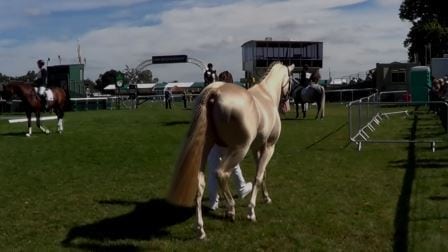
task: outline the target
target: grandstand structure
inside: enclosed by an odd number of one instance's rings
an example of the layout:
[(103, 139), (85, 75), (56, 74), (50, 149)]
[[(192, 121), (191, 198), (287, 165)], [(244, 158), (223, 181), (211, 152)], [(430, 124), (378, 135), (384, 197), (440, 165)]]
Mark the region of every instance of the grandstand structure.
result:
[(299, 72), (306, 65), (308, 66), (310, 71), (322, 68), (323, 64), (323, 42), (313, 41), (275, 41), (270, 38), (266, 38), (265, 40), (252, 40), (245, 42), (242, 46), (242, 67), (245, 72), (245, 79), (250, 83), (259, 81), (266, 71), (271, 62), (280, 61), (286, 65), (295, 64), (294, 72)]

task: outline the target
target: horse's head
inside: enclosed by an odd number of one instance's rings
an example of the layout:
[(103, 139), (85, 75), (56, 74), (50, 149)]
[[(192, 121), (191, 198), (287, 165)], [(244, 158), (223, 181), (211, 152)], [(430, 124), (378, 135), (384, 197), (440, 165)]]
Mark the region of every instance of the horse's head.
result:
[(285, 66), (287, 70), (287, 74), (284, 75), (284, 78), (282, 82), (282, 97), (289, 96), (290, 92), (291, 92), (292, 82), (292, 72), (296, 66), (293, 64), (289, 66)]
[(289, 66), (285, 66), (287, 72), (288, 73), (283, 75), (283, 78), (281, 88), (281, 97), (280, 102), (279, 111), (284, 114), (290, 110), (289, 101), (289, 96), (291, 92), (292, 80), (292, 72), (296, 66), (293, 64)]
[(223, 71), (225, 72), (221, 72), (218, 77), (218, 80), (221, 81), (229, 83), (233, 83), (233, 78), (232, 74), (228, 71)]
[(3, 86), (2, 98), (8, 101), (12, 100), (13, 97), (15, 93), (14, 90), (13, 86), (10, 84), (4, 85), (3, 83), (2, 88)]

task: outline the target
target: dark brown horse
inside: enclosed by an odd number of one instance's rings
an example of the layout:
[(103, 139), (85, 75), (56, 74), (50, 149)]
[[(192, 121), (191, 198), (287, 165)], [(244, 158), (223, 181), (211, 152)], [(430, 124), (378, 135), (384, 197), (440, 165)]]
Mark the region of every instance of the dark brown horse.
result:
[[(36, 117), (36, 123), (39, 129), (44, 133), (48, 134), (51, 132), (41, 124), (40, 119), (40, 114), (42, 110), (42, 104), (41, 99), (37, 93), (34, 88), (30, 83), (21, 82), (15, 81), (3, 86), (3, 97), (7, 100), (11, 100), (15, 94), (17, 96), (21, 99), (25, 106), (25, 110), (28, 121), (28, 133), (25, 133), (28, 137), (32, 135), (31, 115), (34, 113)], [(64, 107), (66, 100), (66, 95), (65, 91), (61, 88), (57, 87), (52, 87), (48, 89), (51, 90), (53, 95), (53, 100), (47, 101), (47, 105), (48, 109), (53, 109), (58, 118), (57, 129), (59, 133), (63, 133), (63, 127)]]
[(221, 72), (218, 77), (218, 80), (221, 81), (229, 83), (233, 83), (233, 78), (232, 74), (228, 71), (223, 71), (225, 72)]

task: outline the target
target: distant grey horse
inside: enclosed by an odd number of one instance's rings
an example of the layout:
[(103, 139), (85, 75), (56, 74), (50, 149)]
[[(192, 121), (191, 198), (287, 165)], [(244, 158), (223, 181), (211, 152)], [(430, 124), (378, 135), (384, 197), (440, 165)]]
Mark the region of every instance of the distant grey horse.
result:
[(296, 118), (299, 118), (298, 105), (300, 103), (302, 108), (303, 118), (307, 117), (306, 116), (306, 110), (305, 103), (309, 103), (311, 104), (315, 102), (317, 103), (317, 107), (318, 111), (316, 115), (316, 119), (323, 119), (325, 112), (325, 91), (324, 87), (318, 84), (313, 83), (305, 87), (298, 85), (295, 86), (292, 91), (292, 96), (294, 100), (296, 111)]

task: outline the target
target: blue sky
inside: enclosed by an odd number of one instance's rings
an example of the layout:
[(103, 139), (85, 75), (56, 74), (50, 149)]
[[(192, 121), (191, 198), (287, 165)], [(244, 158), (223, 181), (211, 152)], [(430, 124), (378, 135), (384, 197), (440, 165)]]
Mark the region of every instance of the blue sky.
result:
[[(218, 70), (229, 70), (238, 78), (243, 76), (241, 64), (241, 46), (246, 40), (270, 38), (281, 40), (315, 40), (324, 42), (324, 66), (322, 70), (324, 77), (331, 71), (333, 76), (340, 76), (362, 72), (374, 67), (377, 62), (405, 61), (407, 57), (403, 42), (411, 25), (398, 19), (398, 10), (401, 0), (285, 0), (279, 1), (259, 0), (221, 1), (187, 0), (16, 0), (0, 2), (0, 73), (12, 75), (20, 75), (35, 68), (35, 61), (40, 58), (50, 58), (50, 65), (58, 63), (57, 56), (61, 55), (63, 64), (74, 63), (76, 59), (76, 45), (80, 43), (82, 57), (87, 59), (86, 76), (95, 80), (99, 73), (112, 69), (123, 70), (127, 64), (132, 67), (153, 55), (176, 54), (186, 54), (204, 61), (214, 63)], [(202, 79), (197, 67), (186, 64), (176, 64), (150, 67), (154, 75), (165, 81), (193, 81)]]

